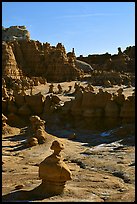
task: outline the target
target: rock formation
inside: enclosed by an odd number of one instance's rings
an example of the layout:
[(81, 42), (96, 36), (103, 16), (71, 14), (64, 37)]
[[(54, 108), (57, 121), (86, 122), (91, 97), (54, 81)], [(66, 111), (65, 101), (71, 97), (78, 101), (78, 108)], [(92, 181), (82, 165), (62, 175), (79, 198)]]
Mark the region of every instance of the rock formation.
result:
[(60, 84), (59, 83), (57, 87), (58, 89), (58, 94), (61, 94), (63, 90)]
[(29, 41), (30, 37), (30, 34), (26, 28), (26, 26), (9, 26), (11, 27), (7, 28), (2, 27), (2, 40), (4, 41), (8, 41), (21, 40), (28, 39)]
[(22, 72), (22, 74), (30, 77), (35, 76), (33, 77), (38, 77), (42, 76), (49, 82), (58, 82), (74, 80), (83, 76), (83, 72), (76, 67), (75, 63), (70, 62), (69, 57), (67, 57), (67, 54), (64, 47), (60, 42), (56, 46), (52, 46), (48, 43), (43, 43), (43, 44), (38, 41), (30, 40), (24, 40), (26, 39), (18, 41), (19, 40), (11, 41), (3, 41), (2, 51), (3, 55), (2, 62), (3, 76), (8, 75), (8, 73), (13, 76), (21, 76), (20, 72)]
[(125, 85), (129, 86), (129, 83), (131, 83), (130, 85), (134, 86), (135, 84), (135, 77), (134, 73), (127, 73), (115, 71), (112, 70), (108, 71), (97, 70), (93, 70), (93, 71), (90, 78), (88, 79), (92, 84), (92, 85), (96, 86), (111, 87), (114, 85)]
[(39, 175), (40, 179), (42, 179), (41, 191), (48, 195), (55, 195), (63, 193), (65, 186), (66, 181), (71, 180), (71, 173), (67, 166), (63, 161), (63, 159), (61, 155), (60, 154), (61, 150), (65, 149), (64, 148), (64, 144), (62, 142), (55, 140), (52, 144), (50, 148), (54, 151), (53, 154), (48, 157), (43, 161), (40, 163), (39, 168)]
[(87, 63), (76, 59), (75, 62), (76, 67), (77, 67), (82, 70), (86, 73), (92, 73), (93, 71), (93, 69), (90, 64)]
[(65, 120), (65, 116), (67, 117), (67, 121), (71, 122), (72, 119), (73, 123), (73, 127), (74, 126), (80, 122), (82, 117), (83, 124), (87, 124), (88, 128), (93, 128), (97, 129), (102, 128), (110, 128), (115, 127), (119, 125), (129, 123), (133, 123), (135, 118), (135, 98), (134, 94), (126, 99), (124, 94), (122, 94), (123, 90), (118, 88), (117, 93), (118, 94), (112, 95), (113, 94), (107, 92), (100, 88), (98, 92), (94, 94), (94, 91), (83, 91), (79, 90), (75, 96), (75, 99), (65, 102), (63, 107), (62, 108), (62, 113)]
[(19, 69), (18, 65), (16, 61), (16, 58), (13, 52), (11, 45), (10, 45), (3, 41), (2, 44), (2, 74), (5, 78), (5, 76), (8, 77), (13, 77), (13, 76), (15, 77), (19, 75)]
[(134, 72), (135, 70), (135, 46), (129, 46), (122, 53), (121, 48), (118, 48), (118, 54), (116, 54), (112, 55), (108, 53), (97, 55), (88, 55), (87, 57), (83, 57), (81, 54), (78, 58), (77, 56), (77, 60), (80, 60), (85, 62), (91, 65), (92, 68), (96, 70), (105, 70), (109, 71), (112, 70), (119, 71), (130, 72)]
[(43, 144), (46, 140), (47, 137), (47, 133), (45, 131), (45, 121), (43, 120), (41, 120), (39, 116), (31, 116), (30, 118), (31, 124), (32, 134), (33, 136), (27, 139), (26, 143), (26, 147), (27, 146), (29, 147), (34, 146), (38, 144)]

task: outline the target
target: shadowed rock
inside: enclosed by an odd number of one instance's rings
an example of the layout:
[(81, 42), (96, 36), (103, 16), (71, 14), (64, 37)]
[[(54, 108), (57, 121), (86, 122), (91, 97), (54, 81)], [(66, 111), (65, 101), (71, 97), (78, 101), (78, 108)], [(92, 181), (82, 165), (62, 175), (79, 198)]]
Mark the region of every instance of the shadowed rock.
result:
[(41, 180), (42, 178), (42, 187), (44, 187), (40, 190), (44, 192), (47, 194), (54, 195), (63, 193), (65, 186), (66, 181), (71, 180), (71, 173), (67, 166), (63, 161), (63, 159), (60, 153), (62, 149), (63, 151), (64, 147), (63, 143), (60, 142), (56, 140), (52, 142), (51, 149), (54, 150), (54, 153), (48, 157), (42, 162), (40, 163), (39, 168), (39, 176)]

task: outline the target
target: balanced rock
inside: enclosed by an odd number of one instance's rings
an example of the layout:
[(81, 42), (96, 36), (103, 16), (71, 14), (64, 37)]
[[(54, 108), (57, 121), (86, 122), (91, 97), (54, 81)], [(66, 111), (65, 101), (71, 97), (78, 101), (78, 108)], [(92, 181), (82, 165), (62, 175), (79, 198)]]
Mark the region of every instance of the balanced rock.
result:
[(62, 142), (55, 140), (52, 144), (50, 148), (55, 151), (54, 152), (54, 153), (41, 162), (39, 166), (39, 176), (41, 180), (42, 178), (42, 188), (41, 190), (50, 195), (55, 195), (63, 193), (65, 186), (66, 181), (71, 180), (71, 173), (67, 166), (63, 161), (63, 159), (61, 155), (60, 154), (61, 150), (65, 149), (64, 148), (64, 144)]

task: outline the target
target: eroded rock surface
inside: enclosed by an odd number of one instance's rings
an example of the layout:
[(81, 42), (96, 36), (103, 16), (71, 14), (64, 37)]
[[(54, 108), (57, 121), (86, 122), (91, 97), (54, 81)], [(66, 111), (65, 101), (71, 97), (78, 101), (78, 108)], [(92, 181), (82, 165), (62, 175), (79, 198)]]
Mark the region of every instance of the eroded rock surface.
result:
[(2, 40), (4, 41), (8, 41), (21, 40), (28, 39), (29, 41), (30, 37), (30, 34), (26, 28), (26, 26), (9, 26), (11, 27), (7, 28), (2, 27)]

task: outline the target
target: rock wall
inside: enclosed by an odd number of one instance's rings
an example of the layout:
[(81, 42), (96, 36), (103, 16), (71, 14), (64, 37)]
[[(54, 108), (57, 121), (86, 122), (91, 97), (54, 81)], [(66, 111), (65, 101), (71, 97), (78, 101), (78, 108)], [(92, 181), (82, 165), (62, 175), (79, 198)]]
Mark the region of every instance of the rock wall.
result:
[[(57, 82), (74, 80), (78, 79), (82, 77), (83, 73), (81, 70), (76, 67), (75, 62), (74, 64), (72, 59), (70, 62), (70, 57), (68, 57), (64, 47), (60, 42), (56, 46), (52, 46), (48, 43), (43, 43), (43, 44), (38, 41), (30, 40), (21, 40), (19, 41), (15, 40), (17, 41), (7, 42), (3, 42), (2, 53), (3, 53), (2, 66), (3, 73), (4, 73), (6, 69), (13, 70), (13, 66), (15, 69), (15, 67), (19, 68), (23, 75), (30, 76), (42, 76), (46, 78), (48, 82)], [(10, 59), (11, 57), (14, 62), (11, 65)]]
[(79, 91), (76, 96), (74, 100), (65, 102), (64, 106), (62, 108), (63, 122), (64, 120), (66, 124), (70, 122), (75, 126), (73, 127), (82, 128), (80, 127), (96, 129), (105, 128), (113, 128), (123, 124), (130, 123), (134, 123), (135, 119), (135, 97), (134, 95), (130, 96), (126, 99), (124, 95), (120, 95), (114, 96), (111, 94), (105, 91), (98, 92), (97, 94), (90, 92), (85, 92)]
[(8, 118), (9, 125), (17, 126), (19, 124), (23, 123), (23, 120), (28, 123), (30, 116), (34, 115), (38, 115), (54, 128), (54, 125), (60, 126), (65, 125), (70, 125), (74, 127), (81, 128), (83, 127), (86, 128), (98, 129), (103, 128), (111, 128), (116, 127), (123, 124), (134, 123), (135, 121), (135, 95), (129, 96), (127, 99), (123, 94), (113, 95), (105, 91), (101, 90), (97, 93), (89, 91), (84, 92), (80, 90), (76, 94), (74, 99), (70, 101), (66, 101), (63, 106), (61, 101), (57, 96), (52, 94), (47, 96), (46, 98), (41, 94), (37, 94), (32, 96), (28, 95), (24, 96), (18, 94), (13, 97), (2, 97), (2, 111), (4, 115)]

